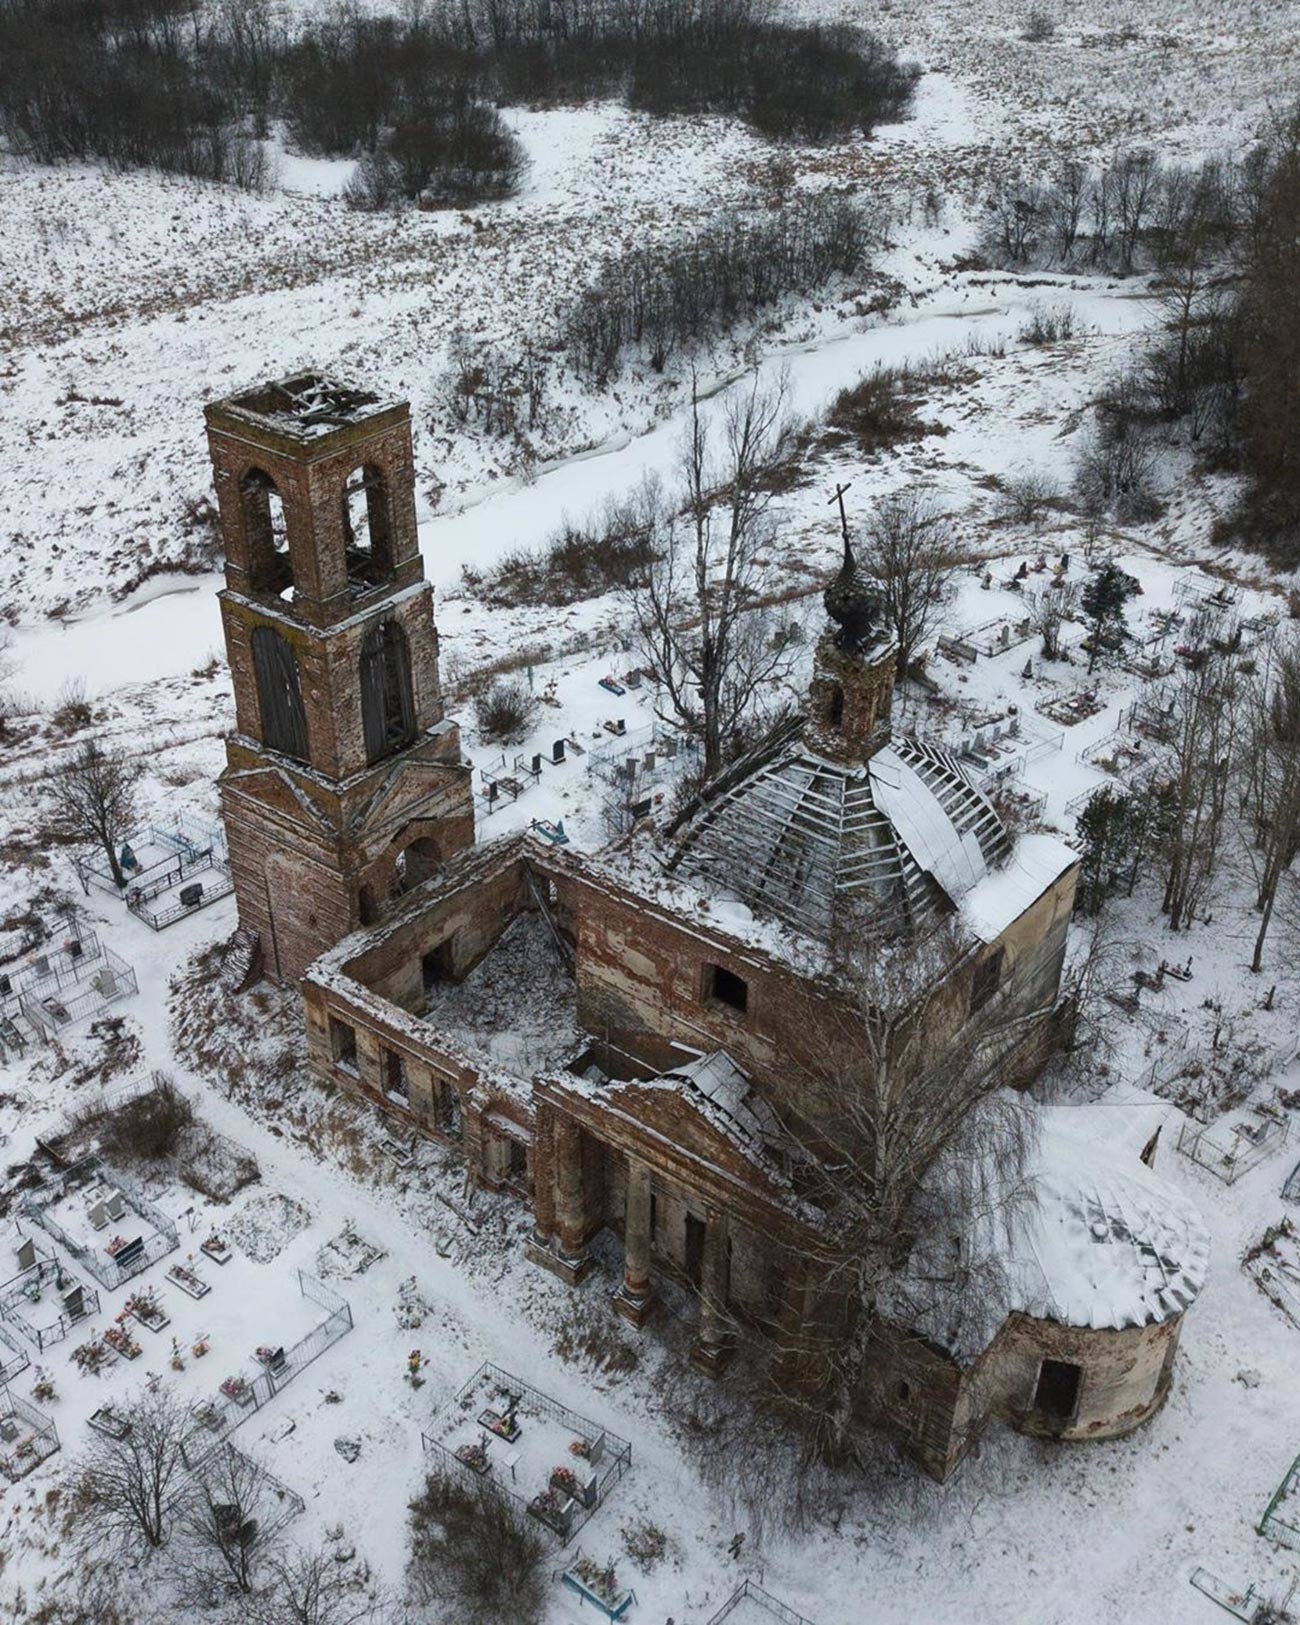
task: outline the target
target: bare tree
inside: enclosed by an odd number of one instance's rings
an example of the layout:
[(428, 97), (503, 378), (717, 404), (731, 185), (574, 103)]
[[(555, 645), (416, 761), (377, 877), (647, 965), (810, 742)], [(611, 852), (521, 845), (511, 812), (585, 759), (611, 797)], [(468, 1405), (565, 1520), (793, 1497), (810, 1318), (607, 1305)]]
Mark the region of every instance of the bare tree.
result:
[(897, 1327), (920, 1327), (940, 1311), (945, 1332), (953, 1331), (964, 1315), (986, 1314), (998, 1302), (998, 1227), (1009, 1220), (1031, 1130), (1024, 1099), (1003, 1088), (1001, 1062), (1044, 1016), (996, 987), (1001, 958), (984, 956), (946, 920), (917, 935), (887, 942), (866, 928), (857, 931), (841, 970), (852, 986), (852, 999), (837, 1010), (820, 1001), (808, 1019), (819, 1040), (798, 1072), (799, 1117), (788, 1121), (788, 1132), (810, 1155), (805, 1166), (810, 1196), (826, 1217), (825, 1246), (808, 1260), (824, 1302), (843, 1305), (843, 1314), (822, 1310), (817, 1386), (800, 1404), (814, 1456), (832, 1463), (850, 1463), (860, 1451), (852, 1420), (865, 1383), (884, 1355), (898, 1359)]
[(46, 782), (59, 828), (70, 838), (99, 845), (108, 861), (115, 884), (123, 888), (126, 883), (119, 856), (119, 847), (131, 830), (136, 814), (136, 797), (140, 771), (139, 764), (120, 749), (105, 749), (93, 739), (85, 743), (70, 764), (52, 773)]
[(1300, 848), (1300, 640), (1293, 635), (1283, 644), (1248, 693), (1249, 741), (1246, 796), (1251, 834), (1247, 849), (1256, 879), (1256, 905), (1261, 914), (1251, 965), (1252, 972), (1261, 971), (1264, 948), (1284, 874), (1290, 869)]
[(1155, 849), (1166, 858), (1163, 906), (1173, 931), (1185, 929), (1206, 906), (1220, 855), (1238, 712), (1239, 686), (1230, 656), (1205, 647), (1166, 686), (1168, 737), (1160, 749), (1153, 814), (1156, 833)]
[(659, 521), (661, 543), (647, 583), (630, 594), (631, 614), (642, 654), (677, 716), (702, 736), (706, 777), (721, 768), (730, 743), (766, 690), (789, 664), (789, 652), (775, 616), (761, 602), (766, 576), (764, 550), (771, 538), (769, 509), (779, 473), (790, 454), (792, 436), (784, 381), (773, 390), (762, 390), (756, 374), (747, 390), (739, 392), (724, 413), (718, 455), (696, 391), (682, 453), (684, 511)]
[(496, 1625), (507, 1617), (524, 1625), (537, 1625), (545, 1610), (545, 1544), (539, 1528), (521, 1505), (488, 1479), (471, 1485), (463, 1479), (431, 1474), (419, 1496), (410, 1503), (411, 1545), (408, 1578), (412, 1600), (423, 1607), (436, 1602), (454, 1603), (453, 1616), (462, 1625)]
[(186, 1535), (194, 1564), (185, 1577), (202, 1592), (211, 1590), (213, 1581), (231, 1583), (243, 1595), (251, 1594), (260, 1548), (270, 1516), (276, 1511), (279, 1487), (259, 1464), (227, 1442), (210, 1453), (195, 1470), (189, 1489), (180, 1502), (178, 1523)]
[(862, 568), (879, 582), (885, 620), (897, 644), (896, 664), (899, 675), (906, 675), (912, 657), (940, 617), (943, 589), (961, 560), (946, 521), (930, 493), (914, 488), (883, 498), (867, 521), (861, 549)]
[(106, 1542), (126, 1553), (143, 1545), (148, 1551), (163, 1547), (171, 1534), (177, 1496), (186, 1470), (183, 1445), (190, 1424), (187, 1411), (168, 1389), (141, 1392), (120, 1409), (129, 1426), (121, 1439), (97, 1435), (86, 1451), (74, 1493), (80, 1525), (90, 1543)]
[(1062, 658), (1060, 640), (1063, 627), (1075, 614), (1078, 604), (1078, 585), (1062, 579), (1059, 584), (1026, 596), (1028, 618), (1034, 632), (1041, 637), (1041, 649), (1043, 658), (1054, 661)]
[(329, 1550), (297, 1548), (287, 1556), (271, 1558), (266, 1565), (272, 1582), (248, 1603), (254, 1625), (358, 1625), (381, 1618), (386, 1602), (372, 1582), (366, 1564), (341, 1563), (338, 1554)]

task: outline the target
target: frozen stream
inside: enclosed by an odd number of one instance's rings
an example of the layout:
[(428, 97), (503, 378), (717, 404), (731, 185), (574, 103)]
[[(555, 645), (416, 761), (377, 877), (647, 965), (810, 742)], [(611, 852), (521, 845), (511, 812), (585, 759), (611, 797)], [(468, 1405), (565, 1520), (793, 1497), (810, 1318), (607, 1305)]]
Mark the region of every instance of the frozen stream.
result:
[[(125, 604), (69, 623), (20, 627), (15, 636), (16, 686), (48, 702), (70, 675), (84, 676), (90, 694), (185, 674), (223, 647), (216, 594), (220, 577), (160, 577)], [(439, 589), (455, 586), (466, 562), (481, 569), (516, 547), (536, 545), (567, 517), (581, 518), (609, 497), (624, 494), (650, 473), (669, 477), (679, 450), (687, 406), (644, 434), (622, 438), (544, 469), (530, 482), (500, 483), (471, 496), (457, 513), (421, 515), (421, 538), (428, 574)], [(760, 363), (761, 382), (771, 384), (785, 372), (793, 414), (805, 418), (819, 413), (833, 395), (876, 365), (916, 362), (963, 349), (969, 337), (1013, 340), (1029, 309), (1051, 291), (1008, 288), (1006, 301), (991, 305), (989, 287), (952, 290), (918, 307), (903, 321), (776, 352)], [(1141, 299), (1100, 289), (1070, 287), (1063, 279), (1061, 297), (1070, 299), (1081, 325), (1113, 336), (1140, 329), (1150, 323), (1149, 309)], [(719, 380), (702, 410), (711, 420), (721, 416), (732, 393), (751, 386), (746, 376)]]

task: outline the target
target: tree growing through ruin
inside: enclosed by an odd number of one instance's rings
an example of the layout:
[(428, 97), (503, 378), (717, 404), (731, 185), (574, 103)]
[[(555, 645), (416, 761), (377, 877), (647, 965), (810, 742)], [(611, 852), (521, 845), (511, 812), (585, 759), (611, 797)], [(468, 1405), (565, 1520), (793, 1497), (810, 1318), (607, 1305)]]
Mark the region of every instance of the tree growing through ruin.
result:
[(808, 1195), (824, 1214), (826, 1243), (810, 1260), (819, 1288), (844, 1306), (844, 1317), (830, 1316), (821, 1329), (816, 1389), (796, 1404), (815, 1459), (850, 1466), (862, 1451), (853, 1420), (863, 1385), (886, 1352), (899, 1356), (891, 1326), (921, 1326), (938, 1314), (945, 1334), (956, 1334), (964, 1316), (985, 1314), (998, 1300), (1001, 1277), (996, 1233), (1012, 1220), (1018, 1181), (1031, 1136), (1031, 1118), (1022, 1097), (1004, 1088), (998, 1063), (1044, 1013), (1012, 1014), (996, 991), (996, 965), (975, 963), (974, 945), (946, 920), (905, 938), (887, 941), (868, 927), (856, 931), (840, 966), (853, 994), (847, 1007), (820, 1003), (808, 1012), (809, 1029), (819, 1034), (798, 1078), (799, 1121), (786, 1124), (791, 1138), (814, 1152), (804, 1167)]
[(656, 511), (646, 525), (658, 538), (648, 580), (630, 593), (631, 616), (641, 655), (675, 714), (703, 740), (703, 773), (709, 778), (721, 768), (734, 738), (788, 667), (791, 657), (780, 621), (762, 601), (767, 578), (765, 551), (772, 538), (769, 508), (793, 445), (785, 383), (764, 390), (755, 375), (725, 408), (717, 436), (706, 419), (696, 390), (680, 459), (682, 511), (668, 514), (657, 493), (647, 487), (642, 501)]
[(885, 621), (897, 645), (896, 665), (899, 676), (905, 676), (915, 652), (936, 625), (942, 613), (943, 590), (961, 560), (947, 521), (931, 494), (917, 487), (882, 498), (867, 519), (861, 546), (861, 566), (879, 584)]
[(119, 748), (105, 748), (92, 739), (82, 746), (70, 764), (53, 772), (46, 781), (58, 830), (72, 840), (94, 844), (104, 853), (116, 885), (121, 889), (126, 883), (119, 856), (121, 845), (134, 827), (140, 764)]
[(191, 1421), (185, 1408), (168, 1389), (141, 1392), (119, 1409), (130, 1426), (120, 1439), (97, 1435), (87, 1447), (73, 1491), (79, 1527), (88, 1544), (106, 1546), (124, 1556), (157, 1550), (167, 1544), (175, 1520), (177, 1492), (183, 1487), (186, 1471), (183, 1442)]

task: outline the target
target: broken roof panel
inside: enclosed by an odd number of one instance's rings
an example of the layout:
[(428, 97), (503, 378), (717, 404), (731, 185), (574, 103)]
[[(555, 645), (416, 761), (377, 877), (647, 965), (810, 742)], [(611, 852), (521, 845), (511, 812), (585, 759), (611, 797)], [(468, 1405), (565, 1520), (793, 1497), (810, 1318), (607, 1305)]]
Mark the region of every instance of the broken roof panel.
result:
[(886, 930), (924, 916), (936, 903), (932, 880), (954, 903), (979, 882), (1009, 850), (1005, 832), (993, 809), (948, 754), (906, 738), (893, 741), (862, 763), (828, 761), (798, 738), (735, 782), (696, 815), (683, 836), (677, 862), (703, 871), (758, 911), (767, 912), (815, 938), (829, 938), (842, 905), (866, 903)]

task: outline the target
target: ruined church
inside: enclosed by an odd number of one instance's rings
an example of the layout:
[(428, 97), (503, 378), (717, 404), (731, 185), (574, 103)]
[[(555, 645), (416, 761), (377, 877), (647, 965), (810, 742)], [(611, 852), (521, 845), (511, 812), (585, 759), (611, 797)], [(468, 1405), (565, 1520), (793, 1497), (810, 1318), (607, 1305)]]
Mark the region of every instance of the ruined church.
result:
[[(208, 406), (206, 417), (227, 565), (221, 606), (237, 714), (219, 787), (241, 924), (268, 976), (301, 989), (313, 1068), (416, 1133), (458, 1146), (474, 1179), (529, 1205), (529, 1257), (577, 1288), (612, 1247), (622, 1262), (610, 1309), (641, 1328), (666, 1291), (695, 1306), (694, 1366), (720, 1372), (741, 1336), (770, 1345), (774, 1379), (793, 1388), (811, 1381), (825, 1340), (824, 1237), (799, 1159), (788, 1125), (803, 1122), (802, 1088), (826, 1023), (852, 1015), (852, 999), (834, 975), (832, 946), (856, 930), (900, 941), (932, 919), (952, 920), (965, 948), (925, 1010), (937, 1047), (968, 1042), (997, 1015), (1000, 1077), (1010, 1086), (1031, 1080), (1057, 1037), (1062, 969), (1078, 865), (1072, 848), (1048, 834), (1012, 838), (948, 751), (890, 729), (895, 655), (849, 555), (829, 591), (805, 714), (708, 785), (672, 836), (645, 831), (594, 856), (562, 850), (526, 834), (477, 841), (471, 771), (442, 702), (432, 591), (419, 556), (408, 406), (308, 374), (268, 384)], [(1055, 1438), (1113, 1437), (1152, 1415), (1167, 1394), (1182, 1317), (1205, 1275), (1205, 1234), (1195, 1213), (1138, 1158), (1150, 1125), (1126, 1138), (1061, 1111), (1046, 1114), (1033, 1210), (1021, 1223), (1005, 1310), (977, 1347), (906, 1327), (908, 1363), (876, 1370), (862, 1401), (934, 1475), (947, 1475), (991, 1416)], [(484, 1030), (481, 989), (508, 986), (511, 1021)]]

